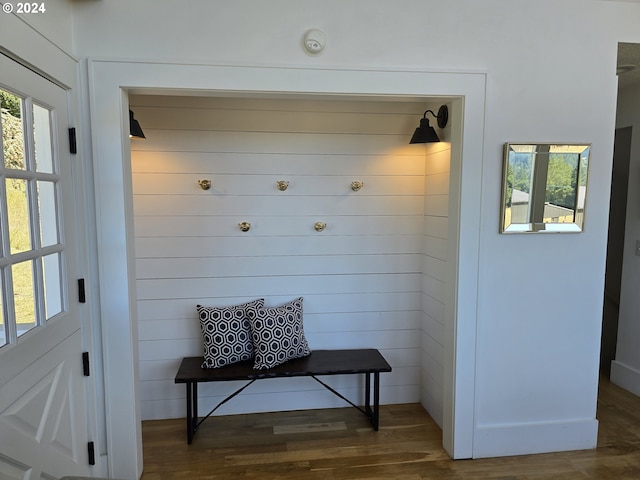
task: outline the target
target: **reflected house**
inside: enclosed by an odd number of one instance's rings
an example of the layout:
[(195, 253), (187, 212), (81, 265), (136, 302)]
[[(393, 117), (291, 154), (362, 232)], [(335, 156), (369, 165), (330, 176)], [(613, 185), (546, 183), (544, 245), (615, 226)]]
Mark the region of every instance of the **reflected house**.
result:
[[(578, 186), (577, 208), (575, 213), (573, 209), (553, 204), (549, 202), (545, 202), (543, 217), (543, 223), (574, 223), (583, 224), (583, 219), (586, 197), (586, 186)], [(530, 223), (529, 216), (529, 202), (530, 194), (513, 188), (511, 198), (511, 207), (507, 208), (506, 215), (507, 224), (526, 224)]]

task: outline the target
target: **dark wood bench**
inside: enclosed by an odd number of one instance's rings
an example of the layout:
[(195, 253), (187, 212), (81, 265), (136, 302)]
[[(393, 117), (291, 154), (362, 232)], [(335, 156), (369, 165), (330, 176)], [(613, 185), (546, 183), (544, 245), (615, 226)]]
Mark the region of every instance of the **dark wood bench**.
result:
[[(330, 391), (366, 415), (371, 422), (374, 430), (378, 431), (379, 421), (379, 376), (381, 372), (390, 372), (392, 368), (377, 349), (353, 349), (351, 350), (316, 350), (306, 357), (289, 361), (270, 369), (253, 370), (253, 361), (242, 362), (219, 368), (205, 369), (200, 367), (204, 357), (188, 357), (183, 359), (175, 378), (175, 383), (186, 383), (187, 442), (191, 444), (194, 435), (199, 426), (219, 407), (240, 393), (258, 379), (310, 376)], [(221, 402), (200, 420), (198, 414), (198, 383), (204, 382), (239, 381), (250, 381)], [(365, 374), (365, 407), (357, 406), (334, 389), (318, 379), (317, 376), (348, 374)], [(371, 404), (371, 378), (373, 374), (373, 408)]]

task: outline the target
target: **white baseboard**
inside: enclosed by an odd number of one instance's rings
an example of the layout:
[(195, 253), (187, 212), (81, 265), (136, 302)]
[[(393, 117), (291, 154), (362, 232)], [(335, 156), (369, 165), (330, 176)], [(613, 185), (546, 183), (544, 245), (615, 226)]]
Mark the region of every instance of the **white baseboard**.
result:
[(598, 421), (594, 419), (567, 422), (490, 426), (476, 428), (474, 442), (474, 458), (483, 458), (544, 453), (563, 451), (594, 449), (597, 444)]
[(610, 378), (611, 382), (640, 397), (640, 371), (633, 368), (618, 361), (614, 360), (611, 364), (611, 371)]

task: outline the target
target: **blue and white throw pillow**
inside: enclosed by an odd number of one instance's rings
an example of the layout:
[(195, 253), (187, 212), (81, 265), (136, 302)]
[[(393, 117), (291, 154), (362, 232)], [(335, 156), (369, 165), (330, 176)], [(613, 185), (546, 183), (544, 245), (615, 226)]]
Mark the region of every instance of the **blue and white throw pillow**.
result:
[(254, 351), (249, 320), (249, 312), (254, 312), (264, 306), (264, 299), (258, 299), (251, 302), (233, 306), (219, 307), (197, 305), (197, 310), (199, 317), (204, 343), (204, 361), (201, 368), (216, 368), (253, 358)]
[(250, 322), (254, 348), (254, 369), (264, 369), (273, 367), (289, 360), (306, 356), (311, 353), (303, 328), (303, 297), (298, 298), (279, 307), (266, 307), (253, 310), (248, 314)]

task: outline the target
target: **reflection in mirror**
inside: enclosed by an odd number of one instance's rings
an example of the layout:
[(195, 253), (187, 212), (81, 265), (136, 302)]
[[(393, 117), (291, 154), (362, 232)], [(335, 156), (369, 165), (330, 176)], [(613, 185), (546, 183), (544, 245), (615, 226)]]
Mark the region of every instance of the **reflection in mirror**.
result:
[(584, 211), (586, 198), (588, 165), (590, 145), (520, 144), (505, 143), (503, 178), (502, 211), (500, 229), (500, 233), (557, 232), (582, 232), (584, 223)]

